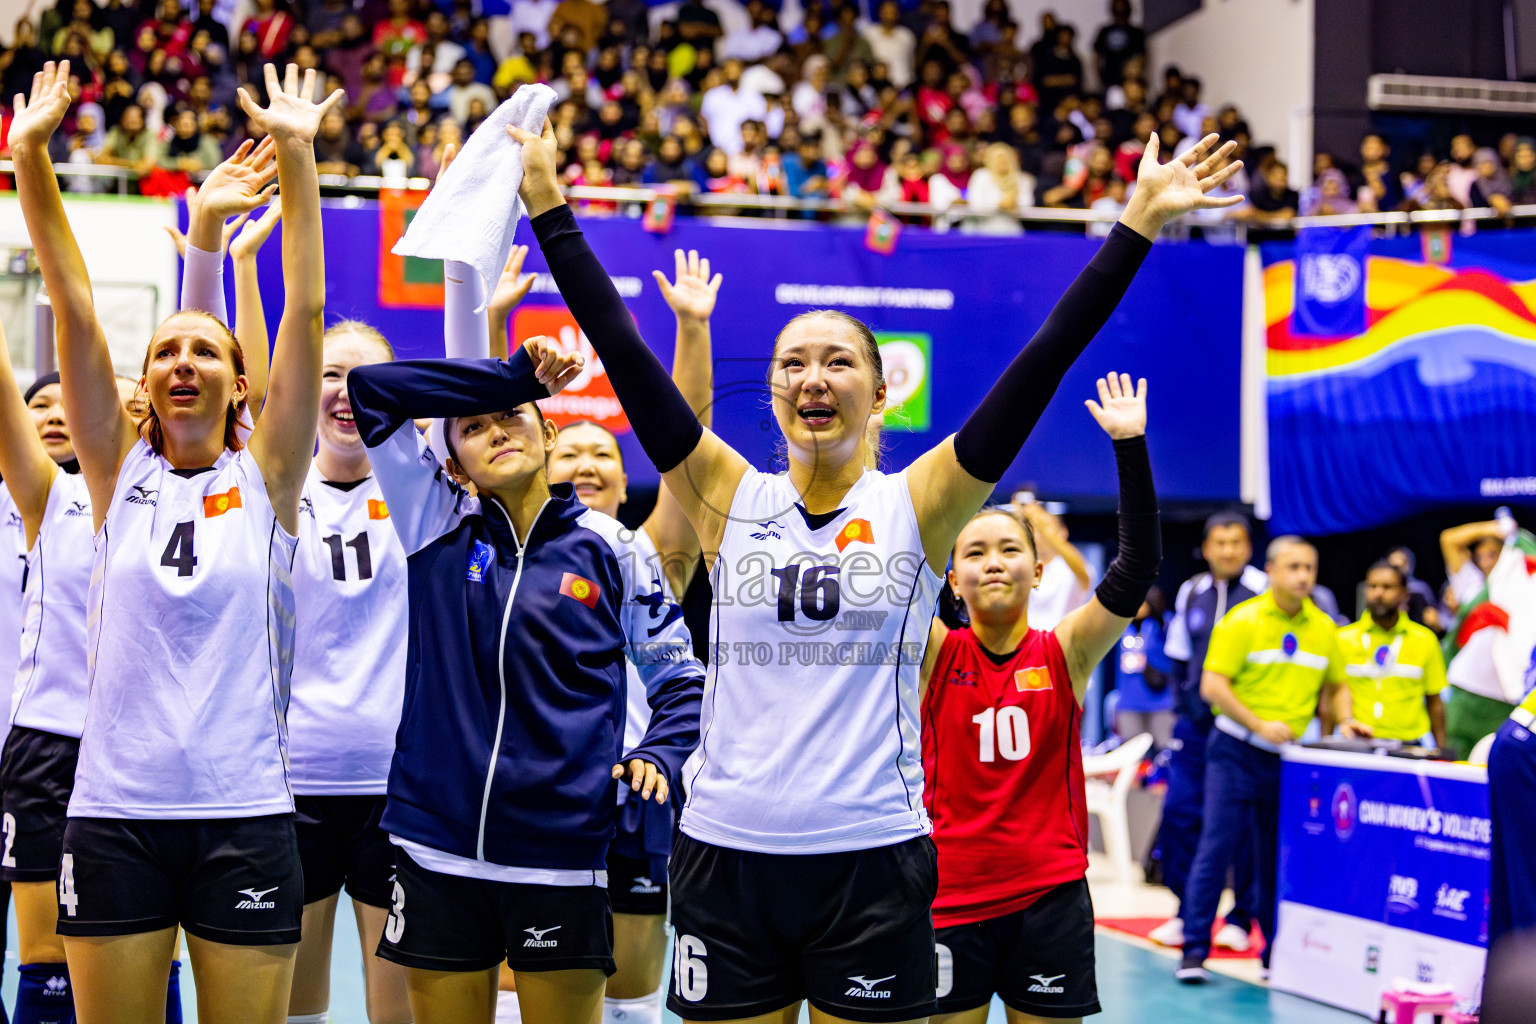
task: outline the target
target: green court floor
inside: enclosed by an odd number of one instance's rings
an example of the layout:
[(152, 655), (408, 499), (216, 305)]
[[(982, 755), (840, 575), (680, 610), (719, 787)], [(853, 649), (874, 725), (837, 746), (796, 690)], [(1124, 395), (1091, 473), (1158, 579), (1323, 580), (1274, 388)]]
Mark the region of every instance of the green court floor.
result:
[[(1097, 945), (1100, 998), (1105, 1012), (1089, 1020), (1094, 1024), (1323, 1024), (1359, 1024), (1364, 1018), (1306, 1000), (1269, 991), (1262, 987), (1218, 975), (1202, 989), (1179, 986), (1172, 976), (1174, 960), (1115, 938), (1100, 935)], [(338, 907), (330, 1019), (333, 1024), (366, 1024), (359, 947), (350, 906)], [(14, 953), (16, 943), (13, 923), (10, 928), (9, 956), (0, 989), (8, 1006), (13, 1003), (16, 981)], [(183, 975), (183, 996), (187, 1022), (195, 1022), (195, 996), (188, 972)], [(996, 1001), (988, 1024), (1003, 1024), (1004, 1012)], [(667, 1013), (667, 1024), (678, 1024), (677, 1018)]]

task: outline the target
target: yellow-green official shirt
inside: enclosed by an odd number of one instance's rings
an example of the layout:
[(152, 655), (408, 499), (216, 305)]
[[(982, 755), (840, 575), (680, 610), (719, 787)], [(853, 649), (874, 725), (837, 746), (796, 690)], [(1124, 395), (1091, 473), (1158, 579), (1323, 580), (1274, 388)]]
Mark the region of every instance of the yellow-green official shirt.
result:
[(1307, 598), (1295, 617), (1286, 615), (1276, 603), (1271, 590), (1233, 608), (1213, 629), (1203, 668), (1230, 678), (1234, 695), (1261, 720), (1285, 722), (1299, 738), (1316, 714), (1320, 692), (1325, 683), (1345, 683), (1345, 666), (1338, 642), (1338, 626)]
[(1338, 641), (1344, 657), (1355, 720), (1371, 725), (1377, 737), (1414, 742), (1429, 733), (1431, 726), (1425, 698), (1441, 693), (1446, 684), (1446, 670), (1440, 644), (1431, 630), (1412, 621), (1402, 612), (1391, 630), (1380, 629), (1368, 614), (1356, 622), (1339, 630)]

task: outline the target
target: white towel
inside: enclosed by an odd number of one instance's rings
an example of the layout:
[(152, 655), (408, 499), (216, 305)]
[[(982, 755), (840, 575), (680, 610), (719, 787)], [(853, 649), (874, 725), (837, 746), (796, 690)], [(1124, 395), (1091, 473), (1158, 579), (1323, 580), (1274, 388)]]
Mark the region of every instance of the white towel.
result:
[(447, 173), (442, 176), (417, 212), (404, 236), (393, 246), (394, 254), (430, 259), (457, 260), (473, 267), (481, 278), (483, 287), (476, 312), (482, 311), (509, 256), (517, 225), (525, 210), (517, 192), (523, 176), (520, 146), (505, 131), (514, 124), (536, 134), (541, 132), (547, 113), (557, 94), (546, 85), (525, 85), (495, 110), (469, 138)]

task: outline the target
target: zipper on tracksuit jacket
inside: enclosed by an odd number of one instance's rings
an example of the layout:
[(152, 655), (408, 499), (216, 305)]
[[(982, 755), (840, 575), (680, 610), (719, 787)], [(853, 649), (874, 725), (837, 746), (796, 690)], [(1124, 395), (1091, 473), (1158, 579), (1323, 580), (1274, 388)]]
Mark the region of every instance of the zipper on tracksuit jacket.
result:
[(476, 848), (476, 860), (485, 861), (485, 839), (488, 811), (503, 732), (508, 697), (505, 673), (505, 646), (513, 604), (520, 581), (527, 547), (539, 519), (551, 499), (546, 498), (530, 524), (527, 537), (519, 541), (509, 514), (496, 499), (488, 495), (483, 501), (499, 510), (505, 519), (517, 548), (517, 565), (505, 605), (498, 647), (498, 675), (500, 686), (500, 702), (497, 725), (489, 759), (483, 796)]

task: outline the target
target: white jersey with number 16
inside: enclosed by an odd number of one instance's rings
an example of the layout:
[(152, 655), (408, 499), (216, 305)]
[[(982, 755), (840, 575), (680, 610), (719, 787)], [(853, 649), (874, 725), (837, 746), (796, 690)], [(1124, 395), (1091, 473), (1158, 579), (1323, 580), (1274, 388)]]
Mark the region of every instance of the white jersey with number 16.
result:
[(714, 593), (710, 660), (701, 718), (701, 743), (683, 771), (689, 796), (679, 827), (692, 838), (728, 848), (773, 853), (818, 853), (865, 849), (895, 844), (930, 831), (923, 799), (917, 680), (941, 580), (927, 565), (905, 474), (864, 473), (835, 512), (817, 516), (806, 513), (787, 477), (748, 470), (735, 494), (711, 577)]
[(87, 621), (90, 690), (70, 817), (197, 819), (260, 816), (294, 810), (287, 777), (285, 720), (294, 636), (294, 601), (291, 576), (296, 540), (277, 523), (258, 464), (248, 451), (226, 452), (206, 470), (177, 471), (141, 440), (124, 460), (103, 526), (97, 535)]

